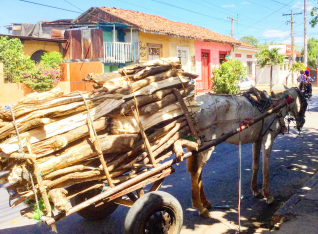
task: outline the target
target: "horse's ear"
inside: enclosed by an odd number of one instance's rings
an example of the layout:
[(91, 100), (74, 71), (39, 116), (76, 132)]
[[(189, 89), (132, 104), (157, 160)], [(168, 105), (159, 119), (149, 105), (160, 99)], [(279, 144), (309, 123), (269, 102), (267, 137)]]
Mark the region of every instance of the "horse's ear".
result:
[(272, 91), (271, 92), (271, 96), (272, 98), (276, 98), (276, 94)]
[(283, 83), (283, 85), (285, 89), (286, 90), (290, 89), (285, 85)]

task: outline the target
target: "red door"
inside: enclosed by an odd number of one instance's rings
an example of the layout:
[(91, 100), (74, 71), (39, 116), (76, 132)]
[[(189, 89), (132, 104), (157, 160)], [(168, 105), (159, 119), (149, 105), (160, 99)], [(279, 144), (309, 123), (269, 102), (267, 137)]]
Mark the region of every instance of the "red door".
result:
[(211, 88), (210, 81), (210, 77), (209, 60), (209, 56), (210, 52), (208, 51), (202, 51), (201, 54), (201, 64), (202, 70), (201, 72), (203, 84), (203, 89), (205, 90), (209, 90)]

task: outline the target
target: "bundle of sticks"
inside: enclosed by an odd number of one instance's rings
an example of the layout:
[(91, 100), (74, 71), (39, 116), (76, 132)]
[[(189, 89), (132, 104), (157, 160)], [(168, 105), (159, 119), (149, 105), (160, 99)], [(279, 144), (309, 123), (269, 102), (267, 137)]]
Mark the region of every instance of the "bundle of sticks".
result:
[[(26, 200), (31, 201), (42, 198), (46, 206), (46, 213), (51, 214), (50, 206), (53, 205), (60, 212), (66, 212), (70, 209), (68, 200), (73, 197), (90, 189), (102, 188), (106, 185), (112, 187), (138, 175), (150, 169), (174, 153), (178, 157), (182, 156), (184, 146), (196, 151), (199, 145), (195, 142), (186, 140), (182, 137), (190, 134), (190, 130), (184, 112), (178, 100), (179, 94), (191, 116), (200, 110), (200, 104), (194, 100), (194, 85), (188, 83), (198, 75), (183, 71), (178, 58), (167, 58), (150, 61), (146, 63), (127, 66), (116, 72), (98, 75), (92, 74), (83, 79), (95, 82), (95, 90), (89, 93), (74, 92), (67, 94), (56, 88), (44, 93), (35, 93), (27, 95), (14, 106), (0, 109), (0, 170), (7, 171), (0, 179), (0, 183), (9, 182), (11, 208)], [(90, 186), (84, 186), (78, 191), (78, 185), (89, 182)], [(32, 217), (32, 212), (24, 212), (25, 216)], [(72, 189), (77, 184), (77, 189)]]

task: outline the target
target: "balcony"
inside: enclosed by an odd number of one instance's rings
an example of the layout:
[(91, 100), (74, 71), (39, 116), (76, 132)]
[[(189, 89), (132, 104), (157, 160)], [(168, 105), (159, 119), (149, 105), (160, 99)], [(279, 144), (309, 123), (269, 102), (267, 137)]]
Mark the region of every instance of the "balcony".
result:
[(135, 52), (136, 44), (133, 44), (129, 42), (104, 42), (104, 62), (107, 63), (124, 63), (131, 62), (135, 61)]

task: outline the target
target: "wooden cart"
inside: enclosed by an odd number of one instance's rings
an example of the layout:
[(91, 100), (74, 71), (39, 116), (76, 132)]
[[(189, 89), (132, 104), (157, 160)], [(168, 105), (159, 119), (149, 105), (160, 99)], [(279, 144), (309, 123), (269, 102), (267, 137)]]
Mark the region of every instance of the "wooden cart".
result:
[[(42, 221), (48, 225), (52, 225), (56, 222), (76, 213), (87, 219), (94, 220), (104, 218), (114, 212), (118, 205), (123, 205), (130, 208), (125, 220), (125, 233), (179, 233), (181, 229), (183, 221), (182, 210), (181, 206), (177, 199), (165, 192), (157, 191), (165, 178), (174, 172), (173, 165), (179, 162), (181, 158), (175, 158), (158, 165), (152, 169), (122, 183), (112, 188), (108, 187), (105, 191), (97, 190), (90, 190), (72, 199), (73, 206), (68, 212), (59, 214), (53, 217), (42, 217)], [(223, 142), (228, 138), (256, 123), (268, 116), (278, 111), (287, 105), (287, 103), (283, 103), (267, 111), (258, 117), (246, 123), (240, 127), (230, 132), (200, 148), (198, 152), (188, 152), (181, 156), (183, 161), (195, 154), (206, 150)], [(143, 188), (148, 184), (153, 184), (147, 194), (144, 194)]]

